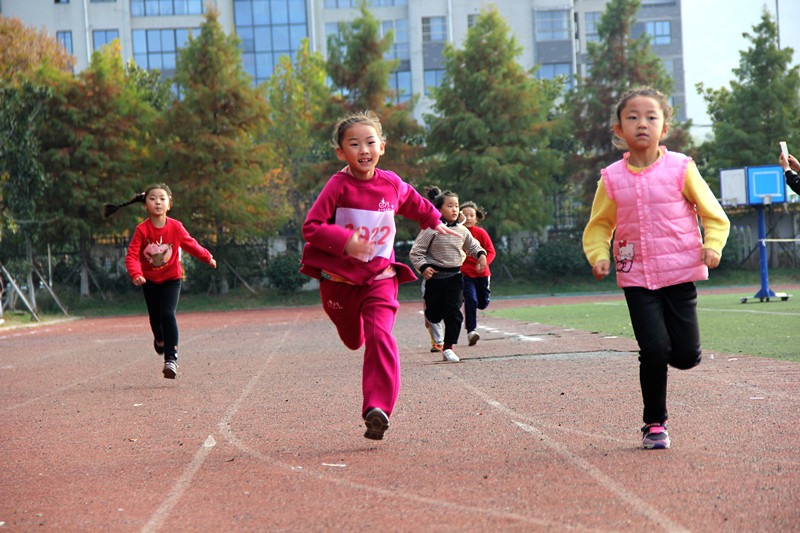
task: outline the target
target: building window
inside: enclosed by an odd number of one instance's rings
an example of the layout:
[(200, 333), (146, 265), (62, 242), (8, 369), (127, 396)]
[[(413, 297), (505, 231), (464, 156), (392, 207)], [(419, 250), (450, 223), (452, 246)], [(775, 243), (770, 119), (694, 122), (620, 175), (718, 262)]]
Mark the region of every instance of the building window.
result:
[(425, 95), (431, 95), (431, 88), (440, 86), (442, 81), (444, 77), (445, 69), (432, 69), (430, 70), (425, 70), (424, 73)]
[(407, 60), (410, 58), (409, 46), (410, 48), (408, 21), (407, 19), (399, 19), (394, 21), (382, 21), (380, 31), (380, 37), (383, 38), (388, 31), (392, 31), (394, 36), (392, 48), (384, 57), (388, 60), (394, 59)]
[(569, 11), (565, 10), (559, 10), (557, 11), (539, 11), (537, 14), (537, 28), (536, 41), (569, 40)]
[(470, 28), (474, 27), (477, 22), (477, 20), (480, 15), (476, 14), (469, 14), (467, 17), (468, 28)]
[(599, 23), (601, 14), (600, 12), (586, 12), (585, 15), (585, 37), (587, 42), (595, 42), (599, 41), (599, 37), (597, 29), (597, 24)]
[(69, 2), (69, 0), (54, 0), (54, 4), (68, 4)]
[(560, 76), (565, 76), (566, 88), (570, 88), (572, 84), (571, 76), (572, 72), (570, 63), (551, 63), (547, 64), (541, 64), (538, 73), (538, 79), (553, 79)]
[(446, 21), (446, 17), (422, 17), (422, 28), (423, 42), (445, 41), (447, 38)]
[(397, 71), (390, 74), (390, 87), (395, 93), (393, 100), (396, 103), (402, 103), (407, 101), (412, 97), (411, 79), (411, 75), (410, 71)]
[(115, 39), (119, 39), (119, 34), (118, 30), (93, 30), (93, 40), (94, 50), (96, 51), (115, 40)]
[(63, 45), (68, 54), (73, 55), (73, 50), (72, 31), (57, 31), (56, 36), (57, 40)]
[(654, 45), (667, 45), (671, 44), (671, 29), (670, 21), (655, 21), (651, 22), (646, 22), (646, 33), (652, 36), (652, 41)]
[(97, 3), (108, 2), (106, 3), (116, 2), (116, 0), (91, 0), (92, 3)]
[(131, 0), (131, 16), (153, 16), (176, 15), (195, 15), (204, 13), (204, 0)]
[[(353, 8), (358, 7), (358, 0), (324, 0), (324, 8), (328, 9), (347, 8)], [(407, 0), (369, 0), (366, 4), (370, 7), (401, 6), (407, 5)]]
[(133, 57), (136, 64), (142, 68), (149, 70), (159, 70), (165, 78), (171, 77), (174, 73), (178, 51), (188, 43), (190, 29), (171, 29), (134, 30), (132, 34), (133, 42)]
[[(300, 47), (301, 39), (308, 37), (306, 7), (306, 0), (234, 0), (234, 20), (235, 30), (241, 41), (242, 56), (245, 70), (251, 75), (255, 84), (259, 84), (269, 78), (280, 57), (286, 55), (292, 58)], [(326, 32), (330, 28), (326, 24)]]

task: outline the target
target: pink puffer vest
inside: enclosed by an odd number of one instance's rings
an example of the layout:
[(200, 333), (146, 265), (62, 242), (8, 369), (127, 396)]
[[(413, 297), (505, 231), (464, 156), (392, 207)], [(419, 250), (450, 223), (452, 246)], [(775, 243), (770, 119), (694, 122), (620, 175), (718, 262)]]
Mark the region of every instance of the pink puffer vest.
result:
[(691, 158), (683, 154), (668, 151), (660, 146), (663, 155), (653, 164), (637, 173), (631, 172), (627, 166), (629, 154), (601, 171), (609, 198), (615, 201), (617, 206), (617, 225), (613, 243), (613, 252), (616, 264), (618, 286), (623, 287), (638, 286), (652, 290), (681, 283), (708, 279), (708, 269), (701, 261), (702, 241), (695, 206), (686, 200), (682, 193), (687, 168)]

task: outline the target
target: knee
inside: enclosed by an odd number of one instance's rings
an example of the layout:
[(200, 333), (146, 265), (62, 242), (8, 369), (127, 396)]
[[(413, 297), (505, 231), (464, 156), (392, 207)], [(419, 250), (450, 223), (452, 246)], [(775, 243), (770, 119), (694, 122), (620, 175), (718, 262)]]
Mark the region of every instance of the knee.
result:
[(700, 350), (682, 354), (678, 354), (672, 357), (669, 364), (676, 369), (687, 370), (697, 366), (701, 363), (702, 357)]

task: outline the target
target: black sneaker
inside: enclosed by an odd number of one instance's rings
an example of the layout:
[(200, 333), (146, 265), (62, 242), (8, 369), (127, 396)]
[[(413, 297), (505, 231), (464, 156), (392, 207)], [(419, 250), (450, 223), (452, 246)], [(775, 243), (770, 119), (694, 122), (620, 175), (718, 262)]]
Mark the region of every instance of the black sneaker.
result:
[(168, 379), (175, 379), (177, 374), (177, 370), (178, 366), (176, 361), (172, 360), (167, 360), (164, 364), (163, 373), (164, 377)]
[(153, 342), (155, 352), (160, 355), (164, 355), (164, 344), (160, 345), (161, 346), (158, 345), (156, 340), (154, 338), (154, 344)]
[(367, 429), (364, 435), (366, 438), (374, 440), (382, 440), (385, 432), (389, 426), (389, 420), (387, 414), (379, 408), (372, 408), (365, 414), (365, 424)]

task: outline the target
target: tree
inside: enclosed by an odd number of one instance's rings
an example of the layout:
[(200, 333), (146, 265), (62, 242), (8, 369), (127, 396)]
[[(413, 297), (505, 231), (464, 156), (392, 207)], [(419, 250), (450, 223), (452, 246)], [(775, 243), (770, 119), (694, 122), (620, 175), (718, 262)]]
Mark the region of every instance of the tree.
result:
[(553, 95), (545, 83), (535, 79), (523, 70), (517, 61), (521, 48), (495, 7), (483, 11), (469, 31), (462, 51), (450, 45), (445, 50), (445, 71), (441, 86), (434, 89), (436, 115), (425, 116), (430, 129), (427, 139), (428, 148), (435, 157), (430, 181), (455, 191), (464, 200), (473, 200), (485, 207), (490, 215), (487, 226), (491, 233), (539, 228), (548, 221), (547, 211), (543, 200), (553, 162), (548, 149), (548, 135), (551, 125), (546, 121), (548, 111), (553, 105)]
[(62, 243), (77, 243), (79, 248), (81, 278), (80, 293), (84, 298), (90, 295), (89, 281), (90, 251), (95, 233), (103, 226), (102, 211), (104, 203), (121, 197), (127, 197), (138, 191), (139, 170), (147, 154), (142, 134), (145, 122), (150, 119), (150, 109), (127, 79), (119, 51), (120, 44), (116, 41), (93, 54), (90, 66), (75, 77), (70, 74), (52, 74), (48, 81), (53, 97), (47, 101), (48, 126), (41, 129), (42, 163), (51, 180), (43, 201), (58, 222), (47, 227), (50, 238)]
[[(651, 49), (649, 35), (643, 34), (636, 39), (630, 37), (636, 14), (641, 5), (641, 0), (609, 0), (597, 26), (598, 42), (588, 42), (588, 63), (592, 66), (589, 75), (581, 80), (567, 96), (566, 103), (567, 115), (573, 125), (572, 129), (579, 143), (579, 148), (570, 161), (574, 180), (582, 194), (586, 206), (591, 205), (600, 169), (619, 159), (623, 154), (613, 146), (610, 119), (619, 98), (629, 88), (641, 85), (651, 86), (667, 94), (673, 90), (673, 81), (666, 71), (662, 61)], [(674, 151), (686, 151), (688, 139), (685, 125), (673, 124), (670, 135), (663, 143)]]
[(6, 219), (10, 220), (12, 228), (21, 233), (25, 244), (26, 256), (26, 276), (30, 302), (34, 309), (37, 308), (33, 275), (33, 241), (40, 227), (46, 221), (41, 218), (39, 210), (46, 185), (46, 177), (40, 161), (40, 147), (37, 133), (42, 124), (44, 103), (49, 96), (49, 90), (25, 80), (21, 85), (3, 87), (0, 91), (0, 181), (0, 210), (4, 216), (0, 226), (4, 225)]
[[(329, 56), (327, 62), (327, 72), (335, 89), (341, 91), (331, 102), (324, 131), (329, 134), (331, 125), (340, 116), (359, 111), (372, 110), (380, 117), (384, 133), (388, 140), (385, 154), (381, 158), (380, 166), (395, 172), (413, 184), (426, 173), (422, 160), (424, 152), (424, 128), (411, 116), (416, 99), (412, 98), (403, 103), (391, 104), (396, 96), (389, 83), (391, 72), (399, 66), (399, 61), (384, 59), (392, 46), (394, 37), (391, 31), (380, 37), (380, 25), (362, 0), (359, 5), (361, 15), (348, 24), (340, 23), (339, 34), (329, 36), (328, 43)], [(317, 175), (327, 177), (340, 168), (340, 162), (329, 157), (327, 165), (322, 165)], [(316, 183), (318, 188), (325, 182), (317, 179)]]
[(315, 170), (319, 163), (330, 159), (330, 150), (323, 132), (328, 129), (317, 121), (326, 116), (325, 109), (332, 96), (326, 84), (325, 60), (321, 55), (310, 51), (307, 39), (303, 39), (294, 62), (287, 56), (281, 56), (271, 76), (264, 84), (272, 115), (271, 127), (264, 132), (264, 141), (273, 147), (275, 166), (275, 171), (282, 179), (284, 186), (282, 197), (289, 198), (292, 214), (287, 231), (294, 234), (298, 231), (314, 198), (309, 192), (310, 187), (301, 185), (302, 178), (317, 175)]
[[(161, 175), (171, 186), (175, 195), (175, 213), (184, 219), (199, 240), (205, 240), (211, 248), (217, 247), (215, 255), (225, 258), (220, 252), (226, 245), (263, 235), (278, 228), (285, 217), (284, 198), (270, 194), (270, 178), (271, 146), (259, 140), (259, 135), (270, 126), (270, 109), (262, 90), (254, 87), (242, 64), (238, 37), (224, 34), (215, 9), (208, 9), (197, 37), (190, 36), (188, 44), (179, 54), (174, 79), (181, 97), (166, 113), (164, 142), (160, 146)], [(219, 273), (222, 293), (227, 291), (227, 280), (222, 269)]]
[(51, 36), (43, 29), (38, 31), (32, 27), (27, 27), (16, 17), (4, 17), (0, 14), (0, 85), (4, 86), (19, 83), (21, 78), (34, 72), (46, 65), (62, 70), (69, 70), (74, 66), (75, 58), (68, 54), (63, 45)]
[(740, 65), (732, 71), (737, 77), (736, 81), (731, 81), (730, 88), (706, 89), (701, 82), (697, 86), (698, 92), (704, 96), (712, 123), (713, 141), (703, 144), (701, 152), (707, 159), (704, 171), (707, 176), (718, 176), (719, 169), (777, 163), (778, 153), (778, 141), (785, 140), (791, 146), (797, 146), (800, 141), (800, 66), (789, 67), (794, 51), (790, 48), (778, 49), (776, 24), (769, 13), (765, 10), (759, 23), (753, 27), (754, 34), (743, 34), (752, 43), (748, 50), (740, 52)]

